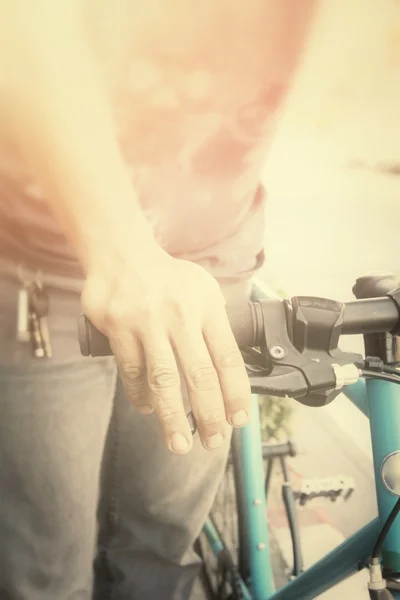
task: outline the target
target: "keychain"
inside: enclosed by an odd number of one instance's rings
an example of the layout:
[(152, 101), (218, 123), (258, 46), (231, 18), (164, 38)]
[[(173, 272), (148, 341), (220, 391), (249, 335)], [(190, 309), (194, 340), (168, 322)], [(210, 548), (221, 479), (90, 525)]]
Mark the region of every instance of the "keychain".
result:
[(44, 357), (50, 358), (52, 355), (48, 323), (47, 319), (49, 308), (49, 298), (47, 292), (38, 278), (35, 282), (31, 282), (27, 287), (28, 295), (28, 300), (31, 328), (31, 337), (33, 345), (34, 355), (39, 358)]
[(38, 273), (34, 281), (24, 276), (22, 265), (18, 269), (18, 273), (21, 284), (18, 294), (17, 317), (17, 341), (23, 343), (31, 342), (35, 358), (52, 357), (52, 352), (47, 318), (49, 307), (49, 298)]

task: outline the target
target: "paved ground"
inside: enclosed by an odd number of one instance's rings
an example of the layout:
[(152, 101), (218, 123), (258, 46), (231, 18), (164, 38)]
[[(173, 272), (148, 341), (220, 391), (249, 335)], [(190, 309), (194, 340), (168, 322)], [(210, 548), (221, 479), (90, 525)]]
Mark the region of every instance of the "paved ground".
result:
[[(301, 530), (301, 539), (305, 566), (311, 565), (376, 516), (376, 503), (373, 482), (372, 462), (367, 449), (363, 451), (339, 425), (336, 419), (325, 409), (318, 410), (299, 406), (296, 414), (294, 439), (299, 450), (299, 455), (290, 462), (290, 472), (295, 486), (304, 477), (325, 477), (339, 475), (345, 475), (353, 478), (356, 484), (356, 489), (351, 498), (345, 503), (333, 503), (321, 500), (311, 502), (308, 508), (298, 511)], [(366, 588), (367, 574), (365, 571), (344, 582), (332, 590), (319, 597), (325, 600), (335, 600), (339, 597), (366, 600), (368, 596)], [(272, 526), (281, 551), (288, 564), (292, 564), (291, 542), (286, 520), (282, 516), (282, 507), (276, 502), (269, 511)], [(366, 420), (357, 409), (350, 408), (355, 433), (357, 430), (358, 416)], [(339, 402), (338, 415), (343, 411), (341, 405), (348, 402), (343, 397)], [(344, 410), (344, 414), (349, 415), (349, 411)]]

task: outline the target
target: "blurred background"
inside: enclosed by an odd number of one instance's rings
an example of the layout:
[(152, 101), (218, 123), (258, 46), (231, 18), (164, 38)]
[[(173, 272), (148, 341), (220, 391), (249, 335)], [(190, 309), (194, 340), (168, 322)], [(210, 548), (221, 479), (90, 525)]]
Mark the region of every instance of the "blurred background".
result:
[[(375, 271), (400, 271), (400, 1), (394, 0), (322, 0), (298, 75), (281, 117), (276, 139), (265, 168), (265, 182), (269, 195), (265, 241), (267, 260), (261, 276), (274, 290), (283, 290), (286, 295), (310, 294), (345, 300), (352, 299), (352, 286), (359, 275)], [(293, 403), (291, 426), (300, 454), (291, 464), (293, 478), (344, 474), (354, 478), (356, 489), (348, 503), (338, 504), (318, 501), (300, 516), (305, 563), (310, 564), (376, 515), (376, 506), (368, 423), (364, 416), (342, 396), (323, 409), (312, 409)], [(367, 598), (364, 572), (334, 591), (324, 594), (322, 598)], [(291, 561), (289, 534), (277, 507), (269, 509), (271, 524), (284, 557)], [(361, 350), (362, 339), (354, 338), (345, 340), (343, 347)]]
[[(322, 0), (297, 78), (280, 119), (276, 140), (265, 169), (265, 182), (270, 194), (266, 234), (267, 262), (264, 274), (272, 285), (299, 292), (349, 294), (355, 277), (364, 270), (395, 269), (400, 267), (397, 239), (400, 210), (400, 1), (394, 0)], [(397, 176), (381, 173), (375, 169), (381, 164), (397, 165)]]

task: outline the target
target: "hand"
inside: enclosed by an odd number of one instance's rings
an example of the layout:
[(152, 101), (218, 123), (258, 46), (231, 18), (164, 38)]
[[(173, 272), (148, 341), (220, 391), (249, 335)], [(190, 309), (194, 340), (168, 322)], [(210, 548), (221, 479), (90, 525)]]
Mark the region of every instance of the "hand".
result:
[(247, 423), (250, 407), (250, 386), (242, 357), (231, 330), (225, 309), (225, 302), (217, 282), (201, 267), (183, 260), (174, 259), (157, 247), (150, 250), (143, 248), (139, 260), (110, 259), (104, 264), (89, 272), (82, 297), (84, 312), (94, 325), (108, 337), (117, 362), (126, 395), (142, 413), (148, 414), (155, 411), (160, 421), (168, 447), (176, 454), (187, 454), (192, 446), (192, 436), (183, 405), (178, 364), (185, 380), (192, 409), (204, 447), (211, 450), (221, 446), (229, 430), (229, 425), (240, 427)]

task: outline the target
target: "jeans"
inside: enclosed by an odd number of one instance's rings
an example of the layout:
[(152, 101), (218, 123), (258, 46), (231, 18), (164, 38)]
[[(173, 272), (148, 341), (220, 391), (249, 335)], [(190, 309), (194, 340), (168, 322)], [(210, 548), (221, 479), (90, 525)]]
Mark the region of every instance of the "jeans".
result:
[[(193, 451), (185, 456), (175, 456), (167, 449), (156, 416), (142, 415), (125, 399), (113, 357), (83, 358), (79, 352), (76, 321), (80, 311), (79, 294), (51, 289), (49, 324), (53, 353), (52, 359), (33, 359), (29, 344), (18, 343), (15, 336), (18, 283), (0, 276), (0, 599), (8, 600), (188, 600), (200, 563), (193, 545), (209, 512), (226, 463), (229, 443), (214, 451), (204, 450), (196, 434)], [(233, 294), (245, 296), (244, 286), (239, 286)]]

